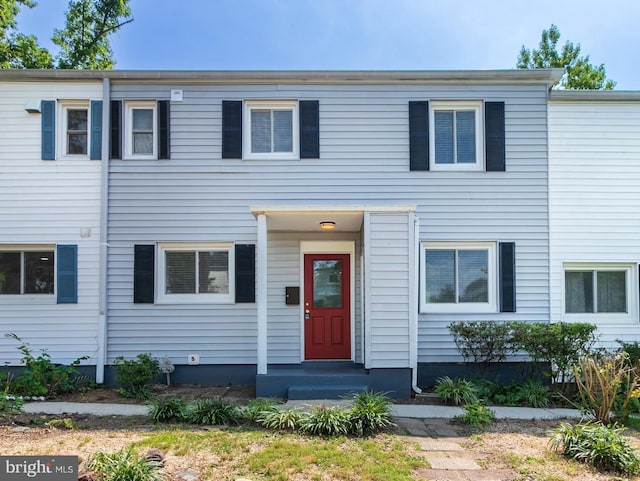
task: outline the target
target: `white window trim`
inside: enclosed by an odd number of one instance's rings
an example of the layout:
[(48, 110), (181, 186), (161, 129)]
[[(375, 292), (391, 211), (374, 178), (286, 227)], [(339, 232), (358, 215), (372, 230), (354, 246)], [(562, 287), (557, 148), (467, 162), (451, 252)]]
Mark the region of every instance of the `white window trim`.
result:
[[(638, 267), (636, 263), (625, 263), (609, 262), (605, 263), (595, 262), (563, 262), (561, 289), (562, 303), (562, 314), (563, 320), (572, 321), (589, 321), (589, 319), (600, 321), (638, 321)], [(623, 313), (566, 313), (566, 284), (565, 271), (598, 271), (600, 270), (611, 271), (625, 271), (627, 308), (627, 312)]]
[[(432, 242), (422, 241), (420, 249), (420, 313), (462, 314), (493, 313), (498, 312), (498, 290), (497, 286), (498, 282), (497, 242)], [(439, 250), (488, 250), (488, 264), (489, 268), (488, 277), (488, 303), (426, 303), (426, 250)]]
[[(56, 125), (56, 140), (56, 158), (59, 160), (88, 160), (90, 155), (91, 145), (91, 117), (90, 104), (89, 100), (57, 100)], [(68, 154), (67, 130), (68, 118), (67, 111), (71, 109), (87, 109), (87, 154)]]
[[(299, 159), (299, 111), (297, 100), (245, 100), (243, 104), (243, 123), (242, 128), (243, 158), (251, 160), (264, 160), (269, 159), (274, 160), (295, 160)], [(253, 109), (288, 110), (292, 110), (292, 152), (251, 153), (251, 113)]]
[[(157, 248), (158, 253), (156, 261), (156, 304), (231, 304), (235, 302), (235, 251), (233, 243), (159, 243)], [(229, 293), (225, 294), (207, 293), (181, 294), (166, 294), (166, 272), (165, 251), (196, 251), (198, 250), (213, 250), (228, 251), (228, 271)]]
[[(435, 171), (483, 171), (485, 163), (484, 138), (483, 102), (478, 100), (433, 100), (429, 102), (429, 156), (430, 170)], [(476, 163), (471, 163), (437, 164), (435, 160), (435, 112), (441, 110), (475, 110), (476, 157)]]
[[(124, 130), (124, 158), (131, 160), (157, 160), (158, 151), (158, 138), (157, 101), (125, 101)], [(153, 109), (153, 129), (152, 154), (133, 154), (133, 109)]]
[[(27, 302), (30, 304), (55, 304), (57, 301), (57, 290), (58, 286), (57, 281), (58, 262), (56, 245), (52, 244), (4, 244), (0, 246), (0, 252), (15, 251), (25, 252), (32, 251), (52, 251), (54, 255), (54, 291), (50, 294), (0, 294), (0, 304), (15, 303), (16, 301)], [(21, 292), (24, 288), (24, 258), (21, 254), (21, 287), (20, 285)]]

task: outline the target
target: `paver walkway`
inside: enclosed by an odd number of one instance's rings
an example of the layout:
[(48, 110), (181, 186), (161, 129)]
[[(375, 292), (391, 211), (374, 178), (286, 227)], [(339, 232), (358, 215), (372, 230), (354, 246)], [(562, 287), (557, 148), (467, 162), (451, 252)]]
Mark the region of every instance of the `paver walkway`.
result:
[(463, 435), (455, 425), (450, 424), (447, 419), (429, 419), (425, 420), (408, 418), (397, 418), (396, 423), (398, 427), (407, 431), (412, 436), (405, 439), (409, 442), (416, 443), (420, 446), (420, 453), (430, 465), (430, 469), (421, 469), (414, 472), (415, 479), (429, 481), (508, 481), (513, 479), (515, 473), (509, 470), (490, 470), (484, 469), (477, 463), (478, 459), (471, 453), (466, 450), (457, 442)]

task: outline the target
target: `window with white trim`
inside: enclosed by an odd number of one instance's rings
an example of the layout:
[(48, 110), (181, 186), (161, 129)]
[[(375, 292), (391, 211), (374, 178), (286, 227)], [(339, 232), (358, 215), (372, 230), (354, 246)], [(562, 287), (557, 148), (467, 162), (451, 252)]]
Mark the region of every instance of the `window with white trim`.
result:
[(125, 103), (125, 157), (131, 159), (157, 159), (157, 110), (155, 101), (129, 101)]
[(243, 157), (250, 159), (299, 159), (299, 142), (298, 101), (244, 101), (243, 139)]
[(0, 295), (36, 295), (40, 294), (53, 295), (55, 288), (55, 262), (54, 249), (49, 246), (39, 246), (19, 247), (0, 248)]
[(88, 158), (89, 154), (90, 130), (89, 102), (84, 100), (63, 100), (59, 102), (58, 115), (58, 123), (61, 127), (58, 131), (58, 137), (57, 144), (59, 147), (58, 158)]
[(594, 314), (601, 316), (626, 317), (635, 317), (636, 301), (634, 282), (636, 269), (634, 264), (605, 263), (599, 264), (564, 263), (564, 285), (565, 314), (570, 317), (576, 317)]
[(497, 277), (496, 244), (488, 242), (475, 243), (469, 242), (423, 242), (421, 250), (421, 312), (461, 312), (468, 313), (497, 312)]
[(430, 154), (431, 170), (484, 170), (484, 155), (482, 101), (439, 101), (435, 100), (430, 102), (430, 123), (433, 127), (429, 129), (430, 141)]
[(222, 302), (233, 302), (234, 296), (234, 250), (232, 244), (222, 243), (213, 244), (159, 244), (158, 289), (158, 301), (170, 303), (190, 302)]

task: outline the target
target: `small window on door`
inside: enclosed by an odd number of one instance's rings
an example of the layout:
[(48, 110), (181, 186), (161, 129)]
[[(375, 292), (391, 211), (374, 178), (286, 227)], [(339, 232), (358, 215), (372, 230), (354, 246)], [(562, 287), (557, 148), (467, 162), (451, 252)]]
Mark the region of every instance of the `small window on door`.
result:
[(343, 302), (342, 297), (342, 270), (343, 268), (341, 260), (313, 260), (313, 307), (318, 308), (337, 308), (342, 307)]

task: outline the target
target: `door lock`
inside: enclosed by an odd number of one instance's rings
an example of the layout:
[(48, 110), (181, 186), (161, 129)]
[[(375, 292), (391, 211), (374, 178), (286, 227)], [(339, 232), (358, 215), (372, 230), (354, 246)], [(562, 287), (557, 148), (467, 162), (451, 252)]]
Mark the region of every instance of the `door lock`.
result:
[(310, 310), (308, 309), (305, 310), (304, 318), (305, 320), (309, 320), (310, 318)]

